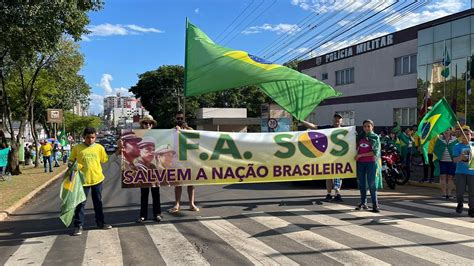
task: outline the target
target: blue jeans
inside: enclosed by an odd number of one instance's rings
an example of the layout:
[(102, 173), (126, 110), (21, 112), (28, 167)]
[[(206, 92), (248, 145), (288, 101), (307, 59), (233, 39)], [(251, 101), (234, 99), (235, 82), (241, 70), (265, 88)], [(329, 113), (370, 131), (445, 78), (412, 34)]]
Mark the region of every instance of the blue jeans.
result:
[(75, 210), (74, 221), (74, 227), (83, 226), (85, 217), (84, 211), (89, 191), (93, 191), (91, 193), (94, 208), (96, 223), (99, 226), (105, 224), (103, 211), (102, 200), (102, 182), (98, 184), (91, 186), (84, 186), (83, 188), (86, 196), (86, 200), (78, 205)]
[(49, 171), (52, 172), (52, 167), (51, 156), (43, 156), (43, 160), (45, 172), (47, 169), (47, 163), (49, 163)]
[(368, 184), (371, 196), (372, 203), (374, 206), (378, 206), (377, 195), (377, 191), (375, 182), (376, 166), (376, 162), (357, 162), (357, 173), (358, 183), (360, 191), (361, 197), (361, 204), (367, 204), (367, 184)]

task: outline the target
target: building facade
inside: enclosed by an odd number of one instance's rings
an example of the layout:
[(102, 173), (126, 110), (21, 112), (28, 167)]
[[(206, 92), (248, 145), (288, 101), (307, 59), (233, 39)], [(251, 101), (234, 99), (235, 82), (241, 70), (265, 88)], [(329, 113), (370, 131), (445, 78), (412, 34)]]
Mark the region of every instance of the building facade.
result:
[[(420, 108), (424, 103), (425, 96), (431, 97), (433, 104), (444, 95), (460, 115), (466, 114), (464, 103), (465, 102), (467, 58), (474, 53), (474, 8), (422, 24), (341, 49), (303, 61), (298, 66), (300, 71), (326, 83), (332, 86), (344, 95), (339, 97), (328, 99), (322, 102), (307, 119), (317, 124), (331, 124), (333, 113), (338, 112), (344, 116), (344, 125), (353, 125), (360, 126), (365, 119), (372, 119), (378, 127), (391, 127), (394, 121), (403, 126), (411, 126), (418, 122), (420, 114)], [(446, 87), (444, 78), (440, 78), (445, 45), (451, 60), (449, 67), (451, 73), (446, 79)], [(468, 108), (467, 116), (473, 110)], [(468, 102), (472, 100), (472, 96), (468, 96)]]

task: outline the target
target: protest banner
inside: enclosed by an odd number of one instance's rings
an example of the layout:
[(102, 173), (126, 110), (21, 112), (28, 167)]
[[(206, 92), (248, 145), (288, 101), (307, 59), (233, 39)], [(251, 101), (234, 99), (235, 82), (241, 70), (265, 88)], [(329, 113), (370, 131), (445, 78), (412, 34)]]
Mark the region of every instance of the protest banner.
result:
[(0, 152), (0, 167), (6, 167), (8, 162), (8, 156), (10, 149), (11, 148), (4, 148), (6, 149), (1, 149)]
[(178, 131), (174, 129), (164, 130), (135, 130), (121, 134), (124, 145), (122, 157), (122, 187), (205, 185), (294, 181), (339, 178), (350, 178), (356, 176), (355, 149), (356, 136), (355, 127), (344, 127), (312, 131), (269, 133), (240, 133), (218, 132), (186, 130)]

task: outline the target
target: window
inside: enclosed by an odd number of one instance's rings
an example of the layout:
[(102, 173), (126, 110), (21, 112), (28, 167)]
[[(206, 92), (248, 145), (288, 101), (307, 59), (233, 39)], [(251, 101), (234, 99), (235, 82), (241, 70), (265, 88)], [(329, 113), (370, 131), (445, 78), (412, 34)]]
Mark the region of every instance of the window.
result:
[(395, 58), (395, 76), (410, 74), (418, 72), (416, 68), (417, 64), (417, 55), (416, 54)]
[(342, 125), (347, 126), (354, 126), (355, 124), (355, 111), (338, 111), (335, 113), (339, 113), (343, 118), (342, 123)]
[(411, 126), (417, 123), (417, 109), (416, 107), (412, 107), (410, 108), (395, 108), (393, 111), (393, 119), (394, 123), (395, 121), (401, 126)]
[(328, 78), (328, 73), (323, 73), (322, 76), (322, 80), (327, 80)]
[(336, 71), (336, 85), (343, 85), (347, 84), (354, 83), (354, 68), (351, 68), (347, 69)]

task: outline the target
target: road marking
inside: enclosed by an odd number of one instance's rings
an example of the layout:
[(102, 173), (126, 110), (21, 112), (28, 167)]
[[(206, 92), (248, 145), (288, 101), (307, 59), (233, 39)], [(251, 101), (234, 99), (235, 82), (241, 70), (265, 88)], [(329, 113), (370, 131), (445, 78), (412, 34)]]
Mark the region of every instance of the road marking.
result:
[[(430, 210), (443, 213), (451, 214), (451, 215), (455, 214), (455, 210), (453, 209), (449, 209), (432, 205), (430, 205), (429, 208)], [(399, 204), (418, 208), (427, 209), (427, 204), (422, 204), (409, 201), (400, 201), (395, 203)]]
[[(356, 225), (322, 213), (306, 215), (301, 215), (301, 213), (296, 213), (301, 217), (329, 226), (331, 226), (336, 229), (344, 232), (367, 240), (405, 253), (437, 264), (465, 264), (467, 265), (472, 264), (472, 260), (471, 260), (436, 249), (403, 239), (371, 229), (367, 226)], [(304, 211), (309, 212), (305, 209), (300, 209), (296, 211)], [(324, 206), (324, 208), (331, 209), (326, 207), (330, 204)], [(334, 208), (337, 210), (341, 210), (341, 208)], [(345, 210), (349, 210), (346, 206)]]
[(201, 223), (220, 237), (254, 264), (259, 265), (297, 265), (299, 264), (283, 255), (281, 253), (255, 238), (224, 219), (209, 221), (211, 220), (206, 220), (200, 221)]
[[(463, 245), (474, 249), (474, 238), (464, 235), (448, 231), (441, 229), (435, 228), (412, 222), (404, 220), (398, 220), (396, 223), (390, 224), (391, 226), (432, 237), (446, 241), (451, 242), (466, 242), (464, 243), (459, 243), (459, 245)], [(353, 212), (347, 213), (353, 216), (365, 218), (369, 219), (373, 217), (383, 217), (393, 215), (397, 215), (398, 213), (387, 211), (383, 211), (386, 213), (384, 214), (369, 212)], [(347, 211), (348, 207), (344, 205), (336, 204), (330, 204), (323, 207), (333, 210), (340, 210)]]
[[(399, 214), (407, 214), (414, 215), (420, 218), (420, 219), (424, 219), (438, 222), (451, 225), (462, 227), (470, 229), (474, 229), (474, 224), (466, 221), (454, 218), (442, 217), (425, 217), (428, 216), (434, 216), (431, 214), (416, 211), (409, 209), (405, 209), (397, 207), (386, 205), (383, 206), (384, 209), (388, 209), (398, 213)], [(431, 207), (426, 207), (426, 205), (419, 204), (421, 208), (422, 207), (425, 206), (424, 210), (425, 209), (427, 209)], [(396, 202), (397, 205), (400, 202)]]
[(165, 223), (160, 224), (146, 225), (146, 228), (150, 235), (160, 254), (167, 265), (210, 265), (208, 262), (196, 249), (178, 230), (174, 225)]
[[(437, 206), (439, 206), (451, 208), (454, 210), (455, 210), (457, 206), (457, 202), (444, 202), (436, 200), (427, 200), (427, 202), (429, 202)], [(467, 204), (463, 204), (463, 208), (465, 212), (466, 211), (468, 210)]]
[(292, 224), (280, 218), (266, 214), (265, 216), (255, 216), (250, 218), (259, 223), (274, 230), (291, 239), (311, 249), (322, 253), (322, 254), (343, 264), (360, 265), (389, 265), (387, 263), (362, 252), (355, 250), (347, 246), (320, 235), (314, 232)]
[(122, 252), (120, 241), (117, 228), (113, 228), (109, 230), (94, 230), (88, 231), (83, 261), (83, 265), (123, 265)]
[(25, 239), (21, 245), (8, 260), (4, 265), (41, 265), (45, 259), (53, 244), (57, 236), (54, 235), (50, 236), (37, 237)]

